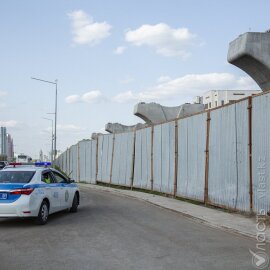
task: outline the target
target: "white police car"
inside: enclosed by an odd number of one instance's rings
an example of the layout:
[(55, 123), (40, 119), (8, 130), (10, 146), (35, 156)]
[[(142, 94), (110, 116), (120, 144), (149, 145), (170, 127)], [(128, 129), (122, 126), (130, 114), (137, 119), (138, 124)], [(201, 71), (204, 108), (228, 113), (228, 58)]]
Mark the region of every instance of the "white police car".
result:
[(80, 201), (80, 195), (78, 187), (74, 182), (56, 170), (48, 167), (51, 163), (36, 163), (32, 165), (17, 163), (9, 163), (11, 164), (0, 171), (0, 217), (35, 217), (37, 223), (42, 225), (46, 223), (49, 215), (56, 212), (67, 209), (71, 212), (76, 212)]

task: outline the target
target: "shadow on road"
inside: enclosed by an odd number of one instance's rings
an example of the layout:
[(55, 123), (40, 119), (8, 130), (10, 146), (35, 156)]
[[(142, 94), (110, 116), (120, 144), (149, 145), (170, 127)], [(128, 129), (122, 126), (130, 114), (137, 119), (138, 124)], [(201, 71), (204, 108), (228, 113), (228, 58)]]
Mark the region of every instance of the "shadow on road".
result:
[[(66, 210), (52, 214), (49, 217), (48, 222), (46, 225), (61, 223), (65, 221), (71, 222), (70, 221), (70, 219), (76, 219), (77, 215), (79, 217), (86, 215), (86, 213), (90, 211), (89, 207), (80, 207), (77, 213), (70, 213)], [(0, 228), (13, 228), (34, 227), (40, 227), (35, 222), (34, 218), (19, 218), (15, 217), (13, 218), (0, 218)]]

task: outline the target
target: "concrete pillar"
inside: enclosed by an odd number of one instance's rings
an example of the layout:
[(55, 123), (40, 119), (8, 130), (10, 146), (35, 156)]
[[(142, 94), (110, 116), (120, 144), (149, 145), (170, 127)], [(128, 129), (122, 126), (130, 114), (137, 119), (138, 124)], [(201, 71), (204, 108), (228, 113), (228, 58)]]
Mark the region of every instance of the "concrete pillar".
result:
[(270, 90), (270, 33), (268, 32), (261, 33), (253, 32), (248, 32), (241, 35), (229, 44), (228, 58), (227, 56), (228, 62), (238, 67), (244, 71), (254, 79), (263, 91), (267, 91)]

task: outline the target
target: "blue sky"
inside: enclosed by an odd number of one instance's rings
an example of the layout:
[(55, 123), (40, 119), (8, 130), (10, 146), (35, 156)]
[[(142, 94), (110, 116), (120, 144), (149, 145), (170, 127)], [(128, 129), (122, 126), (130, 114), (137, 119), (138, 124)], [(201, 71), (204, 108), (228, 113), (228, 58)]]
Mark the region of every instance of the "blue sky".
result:
[(192, 97), (213, 89), (258, 89), (257, 85), (241, 70), (227, 63), (228, 44), (239, 35), (247, 31), (262, 32), (270, 28), (269, 15), (270, 1), (219, 1), (141, 0), (127, 1), (119, 0), (109, 1), (55, 0), (39, 1), (35, 0), (15, 1), (1, 1), (0, 12), (0, 51), (1, 59), (0, 70), (1, 74), (0, 87), (0, 124), (5, 125), (14, 138), (15, 152), (22, 152), (37, 158), (40, 148), (46, 153), (50, 148), (50, 122), (41, 118), (54, 116), (46, 114), (54, 111), (54, 86), (32, 80), (31, 76), (49, 80), (59, 79), (58, 149), (62, 150), (82, 139), (90, 137), (92, 132), (102, 131), (107, 122), (118, 122), (128, 125), (143, 121), (132, 115), (134, 104), (140, 101), (156, 102), (169, 106), (173, 106), (192, 101)]

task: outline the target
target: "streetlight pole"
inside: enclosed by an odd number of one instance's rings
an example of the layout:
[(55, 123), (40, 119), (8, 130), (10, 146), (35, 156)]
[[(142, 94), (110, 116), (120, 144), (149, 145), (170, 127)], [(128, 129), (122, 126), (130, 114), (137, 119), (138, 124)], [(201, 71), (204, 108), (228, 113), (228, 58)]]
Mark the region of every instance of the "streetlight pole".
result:
[(38, 78), (32, 77), (30, 78), (36, 80), (43, 82), (51, 84), (54, 84), (55, 86), (55, 120), (54, 141), (54, 160), (56, 159), (57, 151), (56, 143), (57, 141), (57, 97), (58, 87), (57, 89), (58, 80), (53, 81), (49, 81)]
[(52, 135), (51, 142), (51, 162), (53, 162), (53, 143), (54, 139), (53, 130), (53, 120), (48, 118), (43, 117), (43, 119), (48, 120), (52, 122), (52, 130), (51, 137)]

